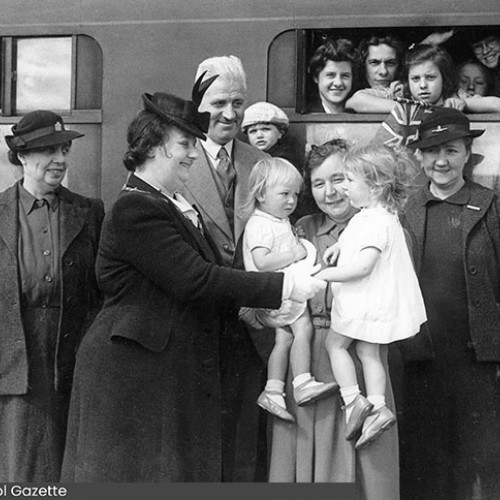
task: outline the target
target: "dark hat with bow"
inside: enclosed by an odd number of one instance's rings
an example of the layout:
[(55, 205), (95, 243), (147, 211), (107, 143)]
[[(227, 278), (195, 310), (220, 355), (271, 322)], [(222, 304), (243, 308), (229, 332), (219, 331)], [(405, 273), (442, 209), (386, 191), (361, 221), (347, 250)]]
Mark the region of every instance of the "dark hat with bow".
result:
[(218, 76), (217, 74), (203, 81), (206, 71), (197, 79), (192, 91), (192, 101), (187, 101), (173, 95), (161, 92), (157, 92), (153, 94), (145, 93), (142, 96), (145, 110), (153, 113), (168, 123), (176, 126), (182, 130), (201, 139), (206, 139), (205, 133), (208, 129), (210, 121), (210, 112), (199, 112), (198, 108), (207, 89)]
[(408, 145), (409, 148), (422, 150), (442, 144), (457, 139), (467, 137), (478, 137), (484, 133), (485, 129), (470, 129), (470, 122), (466, 115), (455, 109), (451, 108), (437, 107), (431, 114), (426, 116), (418, 128), (418, 139)]
[(85, 135), (75, 131), (66, 130), (61, 116), (51, 111), (45, 110), (36, 110), (27, 114), (16, 124), (11, 127), (12, 135), (5, 136), (6, 143), (12, 151), (24, 151), (38, 148), (42, 148), (64, 144)]

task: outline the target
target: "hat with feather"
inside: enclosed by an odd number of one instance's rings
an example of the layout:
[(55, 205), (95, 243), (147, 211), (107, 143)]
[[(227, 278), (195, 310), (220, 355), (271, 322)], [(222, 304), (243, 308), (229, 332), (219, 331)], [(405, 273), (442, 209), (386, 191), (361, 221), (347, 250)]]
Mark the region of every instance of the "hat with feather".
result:
[(153, 113), (168, 123), (178, 127), (180, 129), (201, 139), (206, 139), (205, 133), (208, 131), (210, 120), (210, 112), (199, 112), (198, 108), (207, 89), (219, 75), (212, 76), (205, 81), (203, 81), (206, 71), (198, 78), (193, 87), (191, 101), (185, 100), (174, 95), (161, 92), (157, 92), (153, 94), (145, 93), (142, 96), (145, 110)]

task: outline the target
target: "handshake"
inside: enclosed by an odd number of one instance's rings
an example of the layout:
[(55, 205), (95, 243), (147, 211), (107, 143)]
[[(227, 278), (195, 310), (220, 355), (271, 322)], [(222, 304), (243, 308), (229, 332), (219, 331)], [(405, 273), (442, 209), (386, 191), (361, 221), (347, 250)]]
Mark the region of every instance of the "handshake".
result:
[[(291, 267), (284, 270), (284, 275), (282, 298), (282, 305), (284, 300), (299, 302), (305, 302), (321, 291), (325, 289), (327, 283), (325, 281), (315, 278), (314, 275), (321, 270), (321, 265), (319, 264), (307, 268), (305, 267)], [(245, 322), (256, 329), (261, 329), (270, 325), (265, 322), (261, 322), (257, 313), (258, 309), (246, 307), (241, 307), (239, 311), (239, 319)]]
[[(302, 240), (302, 244), (306, 248), (307, 252), (306, 258), (293, 263), (282, 271), (284, 275), (282, 295), (282, 303), (287, 300), (296, 302), (303, 303), (325, 289), (327, 284), (325, 281), (314, 277), (321, 269), (321, 264), (314, 264), (316, 257), (316, 249), (308, 240)], [(256, 329), (260, 329), (266, 326), (257, 319), (256, 310), (248, 307), (242, 307), (239, 312), (239, 318), (249, 324)]]
[(311, 298), (326, 287), (326, 282), (313, 276), (321, 270), (321, 264), (315, 264), (317, 253), (315, 246), (307, 240), (300, 238), (300, 242), (306, 253), (305, 257), (295, 262), (289, 266), (283, 271), (285, 275), (283, 287), (282, 301), (288, 299), (298, 302), (304, 302)]
[(325, 289), (327, 284), (324, 280), (317, 279), (313, 276), (321, 270), (321, 264), (317, 264), (311, 267), (298, 267), (285, 270), (284, 273), (285, 274), (283, 288), (282, 300), (289, 299), (298, 302), (304, 302), (311, 298), (319, 292)]

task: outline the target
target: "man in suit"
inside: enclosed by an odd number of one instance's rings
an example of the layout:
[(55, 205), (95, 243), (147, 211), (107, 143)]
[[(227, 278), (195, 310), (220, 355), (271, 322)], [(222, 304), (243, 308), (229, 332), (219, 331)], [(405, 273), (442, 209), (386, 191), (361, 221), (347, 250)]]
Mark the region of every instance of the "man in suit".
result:
[(23, 178), (0, 195), (0, 316), (2, 320), (0, 327), (0, 482), (58, 482), (66, 433), (66, 423), (77, 345), (101, 304), (101, 296), (97, 286), (94, 268), (104, 210), (102, 201), (81, 196), (61, 186), (66, 172), (71, 141), (84, 135), (74, 131), (66, 130), (61, 117), (52, 111), (39, 110), (26, 114), (12, 129), (13, 134), (5, 137), (9, 150), (9, 161), (23, 169)]
[[(206, 141), (199, 140), (197, 144), (199, 158), (193, 163), (189, 180), (186, 187), (187, 199), (198, 207), (212, 236), (216, 242), (226, 265), (231, 267), (236, 244), (243, 230), (245, 221), (242, 219), (241, 206), (246, 200), (248, 176), (253, 166), (258, 160), (268, 155), (236, 138), (242, 122), (246, 105), (246, 77), (240, 60), (233, 55), (208, 59), (199, 64), (196, 79), (205, 72), (204, 81), (215, 75), (219, 75), (205, 93), (199, 109), (210, 112), (211, 118)], [(229, 161), (221, 158), (220, 148), (224, 149)], [(228, 165), (228, 172), (222, 172), (224, 165)]]
[[(198, 140), (197, 146), (199, 155), (192, 165), (189, 179), (186, 185), (185, 197), (200, 211), (205, 223), (221, 254), (225, 266), (233, 266), (236, 245), (243, 231), (245, 222), (241, 208), (245, 202), (248, 190), (248, 177), (255, 162), (268, 155), (237, 139), (246, 104), (246, 77), (241, 61), (234, 55), (206, 59), (198, 67), (196, 80), (205, 73), (203, 81), (218, 75), (204, 95), (198, 110), (210, 112), (211, 117), (206, 141)], [(224, 481), (267, 481), (266, 445), (265, 440), (266, 419), (264, 412), (260, 412), (256, 401), (265, 383), (265, 360), (260, 358), (247, 329), (243, 323), (227, 322), (221, 344), (221, 366), (225, 400), (224, 429), (226, 433), (224, 455)], [(271, 347), (274, 337), (270, 329), (269, 341)], [(259, 336), (267, 336), (261, 330)]]

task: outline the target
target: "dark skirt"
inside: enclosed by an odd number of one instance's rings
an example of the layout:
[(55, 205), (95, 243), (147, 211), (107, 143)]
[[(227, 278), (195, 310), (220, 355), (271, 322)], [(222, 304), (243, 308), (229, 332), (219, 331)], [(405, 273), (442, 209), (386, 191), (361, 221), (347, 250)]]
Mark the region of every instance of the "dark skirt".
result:
[(437, 498), (443, 499), (496, 499), (500, 490), (500, 388), (497, 365), (490, 363), (479, 363), (474, 360), (473, 353), (457, 348), (454, 354), (461, 354), (459, 364), (449, 363), (445, 364), (434, 361), (410, 363), (405, 369), (405, 389), (408, 396), (401, 432), (403, 499)]
[(23, 311), (23, 324), (25, 332), (29, 369), (27, 394), (11, 396), (0, 396), (0, 482), (55, 482), (59, 481), (64, 446), (69, 395), (61, 395), (54, 390), (54, 371), (57, 334), (60, 312), (60, 308), (28, 308)]

